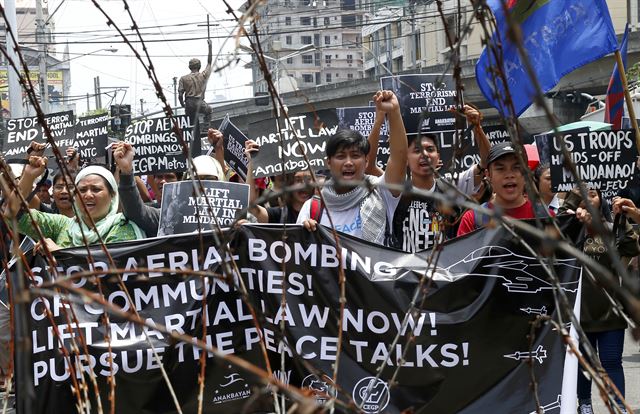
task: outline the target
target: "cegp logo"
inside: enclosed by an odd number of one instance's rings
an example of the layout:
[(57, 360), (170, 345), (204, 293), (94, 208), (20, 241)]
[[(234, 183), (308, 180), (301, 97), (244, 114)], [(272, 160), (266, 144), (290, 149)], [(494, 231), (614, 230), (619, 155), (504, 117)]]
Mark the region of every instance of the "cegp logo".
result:
[(364, 413), (369, 414), (379, 413), (387, 407), (390, 399), (390, 393), (387, 383), (375, 377), (365, 377), (356, 384), (353, 390), (352, 396), (358, 407), (360, 407)]
[(331, 378), (324, 374), (319, 376), (314, 374), (311, 374), (304, 378), (301, 384), (301, 388), (309, 389), (312, 393), (318, 405), (325, 405), (330, 398), (337, 398), (337, 392), (334, 385), (335, 385)]

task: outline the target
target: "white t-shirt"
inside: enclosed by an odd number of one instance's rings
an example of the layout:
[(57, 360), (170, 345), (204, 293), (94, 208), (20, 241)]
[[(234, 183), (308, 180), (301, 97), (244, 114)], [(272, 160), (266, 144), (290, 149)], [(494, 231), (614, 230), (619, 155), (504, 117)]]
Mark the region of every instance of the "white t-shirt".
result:
[(454, 182), (458, 189), (464, 194), (470, 196), (479, 190), (479, 184), (477, 187), (475, 184), (475, 176), (476, 164), (474, 164), (466, 170), (459, 173), (455, 173), (453, 177), (451, 174), (446, 174), (444, 178), (453, 184)]
[[(333, 211), (326, 207), (330, 214), (334, 225), (335, 230), (352, 235), (356, 237), (362, 238), (362, 220), (360, 216), (360, 205), (356, 206), (347, 210), (337, 211)], [(400, 199), (400, 197), (394, 197), (391, 193), (385, 186), (384, 175), (380, 177), (369, 176), (369, 181), (377, 187), (374, 191), (378, 191), (386, 208), (387, 222), (390, 230), (394, 213)], [(312, 200), (311, 198), (304, 203), (299, 213), (296, 224), (300, 224), (305, 220), (309, 219)], [(328, 216), (327, 211), (324, 211), (320, 220), (320, 224), (330, 227), (330, 222)]]

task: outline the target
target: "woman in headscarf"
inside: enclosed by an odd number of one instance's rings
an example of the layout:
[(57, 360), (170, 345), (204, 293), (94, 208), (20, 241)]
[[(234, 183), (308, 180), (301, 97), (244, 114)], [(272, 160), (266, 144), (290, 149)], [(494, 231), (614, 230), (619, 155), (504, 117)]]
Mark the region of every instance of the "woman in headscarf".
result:
[[(144, 238), (145, 234), (136, 224), (126, 219), (122, 214), (118, 213), (119, 199), (116, 182), (112, 173), (103, 167), (91, 166), (80, 171), (75, 178), (75, 185), (77, 193), (74, 207), (77, 213), (75, 217), (68, 217), (64, 215), (44, 213), (37, 210), (30, 210), (30, 214), (23, 214), (19, 219), (18, 223), (19, 231), (36, 240), (40, 238), (30, 217), (31, 215), (46, 239), (51, 239), (55, 245), (49, 243), (49, 250), (97, 243), (101, 240), (105, 244)], [(31, 156), (24, 170), (19, 185), (23, 197), (30, 193), (34, 180), (46, 169), (46, 158), (37, 156)], [(12, 194), (7, 215), (12, 218), (18, 213), (20, 206), (19, 196)]]

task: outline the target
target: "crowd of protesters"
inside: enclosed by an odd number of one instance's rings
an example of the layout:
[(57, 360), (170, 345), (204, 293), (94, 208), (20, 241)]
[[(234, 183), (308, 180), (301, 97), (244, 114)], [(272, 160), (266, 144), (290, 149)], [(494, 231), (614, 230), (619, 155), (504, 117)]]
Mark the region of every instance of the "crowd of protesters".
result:
[[(376, 116), (371, 136), (365, 137), (353, 130), (339, 130), (326, 141), (326, 172), (301, 171), (267, 179), (254, 179), (250, 163), (246, 180), (250, 187), (249, 221), (260, 223), (302, 224), (308, 231), (316, 231), (319, 224), (374, 243), (409, 252), (418, 252), (486, 226), (492, 218), (473, 209), (463, 209), (457, 201), (476, 202), (485, 208), (516, 219), (547, 218), (562, 214), (573, 214), (585, 225), (588, 236), (583, 251), (608, 268), (612, 267), (602, 237), (596, 230), (587, 203), (596, 208), (605, 227), (613, 227), (613, 214), (623, 214), (634, 222), (640, 222), (640, 211), (629, 198), (615, 198), (611, 209), (598, 190), (589, 190), (589, 199), (584, 201), (577, 190), (566, 196), (552, 193), (549, 166), (544, 164), (531, 173), (535, 183), (532, 192), (525, 189), (527, 160), (512, 141), (491, 146), (483, 131), (481, 111), (467, 104), (462, 110), (474, 133), (479, 151), (479, 163), (457, 174), (443, 174), (438, 137), (426, 132), (407, 136), (398, 100), (391, 91), (379, 91), (374, 97)], [(100, 243), (106, 244), (157, 236), (164, 184), (190, 178), (186, 170), (147, 176), (144, 180), (134, 175), (135, 147), (125, 141), (112, 145), (113, 170), (95, 164), (79, 168), (79, 156), (74, 149), (67, 150), (64, 167), (55, 172), (52, 179), (42, 178), (48, 166), (43, 144), (33, 144), (26, 162), (3, 180), (3, 218), (1, 226), (15, 218), (19, 232), (38, 241), (35, 248), (53, 251), (62, 248)], [(626, 322), (617, 312), (603, 287), (590, 277), (583, 280), (581, 319), (589, 339), (598, 351), (602, 364), (623, 396), (624, 378), (621, 360)], [(192, 159), (195, 175), (201, 180), (242, 181), (225, 162), (222, 133), (210, 128), (208, 135), (215, 156), (203, 155)], [(616, 247), (620, 257), (632, 258), (640, 252), (637, 235), (627, 222), (616, 235)], [(376, 166), (379, 131), (386, 118), (388, 124), (390, 156), (384, 170)], [(581, 413), (591, 413), (591, 383), (581, 374), (577, 385)], [(13, 236), (7, 227), (2, 227), (1, 261), (9, 258), (8, 248)], [(248, 140), (244, 151), (249, 161), (260, 148), (256, 142)], [(7, 370), (6, 353), (0, 353), (0, 369)], [(8, 335), (0, 335), (0, 347), (7, 350)], [(8, 185), (8, 179), (15, 179), (16, 186)], [(441, 195), (436, 201), (432, 193)]]

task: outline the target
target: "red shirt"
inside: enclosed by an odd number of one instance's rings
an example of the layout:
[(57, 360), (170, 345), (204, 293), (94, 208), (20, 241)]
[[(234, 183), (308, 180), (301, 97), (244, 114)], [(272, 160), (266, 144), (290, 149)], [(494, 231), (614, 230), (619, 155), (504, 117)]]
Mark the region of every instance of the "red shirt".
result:
[[(535, 218), (535, 212), (532, 203), (527, 199), (525, 203), (518, 207), (504, 210), (504, 215), (517, 219), (528, 219)], [(461, 219), (457, 234), (459, 236), (466, 234), (475, 230), (476, 229), (475, 216), (474, 210), (468, 210), (463, 215)], [(493, 204), (488, 202), (487, 208), (493, 209)]]

